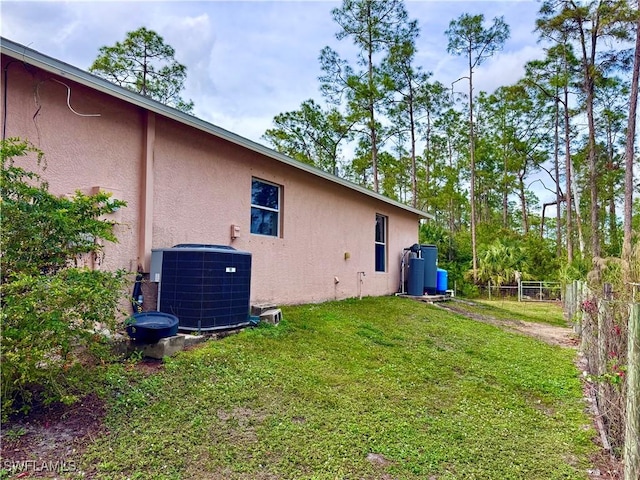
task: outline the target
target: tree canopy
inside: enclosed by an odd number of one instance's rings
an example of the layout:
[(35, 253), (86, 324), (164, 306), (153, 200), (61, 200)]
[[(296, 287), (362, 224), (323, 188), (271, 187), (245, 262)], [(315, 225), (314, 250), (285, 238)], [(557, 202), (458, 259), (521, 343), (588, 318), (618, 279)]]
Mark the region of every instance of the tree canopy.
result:
[[(477, 282), (486, 281), (487, 261), (498, 258), (495, 240), (500, 237), (523, 245), (522, 258), (537, 279), (556, 280), (565, 272), (581, 272), (598, 256), (619, 256), (632, 250), (640, 217), (639, 185), (634, 180), (633, 164), (637, 165), (635, 110), (637, 99), (640, 39), (638, 10), (625, 0), (544, 0), (531, 30), (538, 35), (543, 54), (526, 65), (523, 77), (492, 92), (478, 91), (473, 82), (476, 74), (508, 45), (510, 28), (501, 17), (486, 21), (481, 14), (466, 13), (451, 21), (443, 36), (443, 50), (466, 61), (464, 77), (445, 85), (428, 70), (437, 66), (424, 62), (435, 53), (419, 51), (416, 41), (420, 33), (417, 21), (411, 18), (402, 1), (382, 2), (371, 0), (346, 0), (332, 11), (339, 41), (351, 40), (351, 48), (324, 47), (320, 53), (320, 98), (305, 100), (298, 111), (279, 114), (264, 138), (278, 150), (432, 214), (435, 226), (421, 229), (421, 242), (438, 242), (441, 264), (450, 270), (449, 278), (464, 290), (473, 271)], [(457, 81), (468, 81), (468, 88), (454, 88)], [(501, 270), (503, 281), (513, 281), (513, 276)], [(336, 121), (328, 122), (329, 111)]]
[(112, 46), (104, 46), (99, 49), (99, 55), (88, 70), (93, 73), (121, 86), (188, 113), (192, 112), (194, 105), (191, 100), (184, 100), (180, 95), (184, 88), (187, 68), (175, 60), (175, 52), (173, 48), (164, 42), (163, 38), (154, 31), (142, 27), (137, 30), (128, 32), (124, 41), (118, 42)]

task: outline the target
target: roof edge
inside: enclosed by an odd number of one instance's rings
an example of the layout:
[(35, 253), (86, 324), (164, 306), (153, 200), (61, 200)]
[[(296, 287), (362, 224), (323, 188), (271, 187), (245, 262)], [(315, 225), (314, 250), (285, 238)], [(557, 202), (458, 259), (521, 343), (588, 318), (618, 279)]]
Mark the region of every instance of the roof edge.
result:
[(433, 215), (389, 198), (366, 188), (289, 157), (270, 148), (198, 118), (117, 85), (74, 66), (41, 53), (28, 47), (0, 36), (0, 51), (6, 55), (62, 77), (68, 78), (78, 83), (179, 122), (218, 137), (295, 168), (358, 192), (395, 207), (412, 213), (423, 218), (434, 219)]

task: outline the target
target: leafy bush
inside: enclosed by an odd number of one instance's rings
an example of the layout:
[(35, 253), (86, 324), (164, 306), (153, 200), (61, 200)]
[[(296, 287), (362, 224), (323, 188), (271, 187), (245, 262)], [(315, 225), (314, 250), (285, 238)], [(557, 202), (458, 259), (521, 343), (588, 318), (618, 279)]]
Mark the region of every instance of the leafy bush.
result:
[(77, 192), (72, 198), (58, 197), (50, 193), (47, 185), (37, 174), (16, 166), (13, 159), (20, 156), (35, 156), (39, 165), (43, 154), (26, 142), (18, 139), (9, 139), (1, 142), (2, 224), (0, 236), (2, 246), (1, 313), (1, 394), (3, 419), (16, 411), (27, 411), (33, 402), (50, 403), (56, 401), (71, 403), (87, 383), (86, 366), (104, 345), (104, 337), (95, 332), (100, 328), (114, 328), (118, 304), (123, 292), (125, 272), (94, 271), (76, 266), (80, 255), (102, 255), (101, 240), (116, 241), (113, 231), (114, 223), (100, 217), (126, 205), (123, 201), (115, 200), (103, 192), (90, 196)]
[(538, 233), (531, 232), (525, 235), (522, 242), (522, 246), (524, 247), (527, 261), (528, 272), (533, 280), (558, 281), (559, 271), (563, 259), (558, 256), (554, 242), (548, 239), (540, 237)]
[(501, 285), (516, 282), (519, 274), (523, 278), (527, 278), (529, 266), (527, 262), (525, 249), (520, 244), (520, 242), (500, 239), (496, 239), (490, 244), (484, 247), (479, 254), (478, 279), (481, 282), (487, 282), (491, 281), (493, 285)]

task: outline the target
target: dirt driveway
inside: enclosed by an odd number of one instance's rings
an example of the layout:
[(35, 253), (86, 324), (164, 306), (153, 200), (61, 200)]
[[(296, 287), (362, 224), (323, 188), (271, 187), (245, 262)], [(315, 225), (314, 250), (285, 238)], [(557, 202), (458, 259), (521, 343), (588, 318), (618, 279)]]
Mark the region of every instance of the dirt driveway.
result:
[(439, 302), (433, 304), (441, 308), (464, 316), (479, 321), (501, 327), (509, 331), (520, 333), (536, 338), (551, 345), (577, 349), (578, 341), (572, 328), (533, 322), (528, 322), (517, 320), (510, 320), (498, 319), (494, 317), (471, 312), (464, 307), (464, 301), (456, 300), (445, 302)]
[[(530, 336), (553, 346), (558, 346), (566, 348), (578, 349), (579, 345), (578, 337), (571, 328), (526, 321), (498, 319), (492, 316), (479, 314), (471, 311), (467, 307), (476, 304), (462, 300), (454, 300), (447, 302), (438, 302), (433, 304), (440, 308), (485, 323), (497, 326), (509, 331)], [(592, 418), (594, 427), (598, 431), (600, 438), (594, 438), (594, 443), (600, 447), (599, 451), (591, 457), (595, 467), (587, 471), (589, 480), (621, 480), (623, 476), (623, 466), (621, 461), (613, 457), (610, 452), (602, 448), (601, 440), (603, 427), (597, 420), (599, 413), (593, 410), (594, 399), (587, 384), (585, 384), (585, 403), (590, 406), (587, 410)], [(581, 370), (585, 367), (580, 363), (584, 360), (579, 354), (576, 358), (576, 367)]]

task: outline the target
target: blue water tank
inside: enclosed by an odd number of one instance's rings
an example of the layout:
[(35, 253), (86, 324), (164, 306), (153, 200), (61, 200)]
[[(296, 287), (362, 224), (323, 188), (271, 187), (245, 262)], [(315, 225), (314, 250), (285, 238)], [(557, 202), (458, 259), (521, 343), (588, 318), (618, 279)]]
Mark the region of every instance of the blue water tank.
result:
[(438, 294), (445, 294), (448, 287), (448, 273), (446, 270), (438, 268), (437, 271), (437, 287), (436, 289)]
[(434, 245), (421, 245), (421, 257), (425, 260), (424, 271), (424, 292), (428, 294), (435, 294), (437, 289), (437, 247)]
[(409, 273), (407, 289), (407, 294), (414, 296), (422, 296), (424, 289), (424, 259), (416, 257), (409, 258)]

